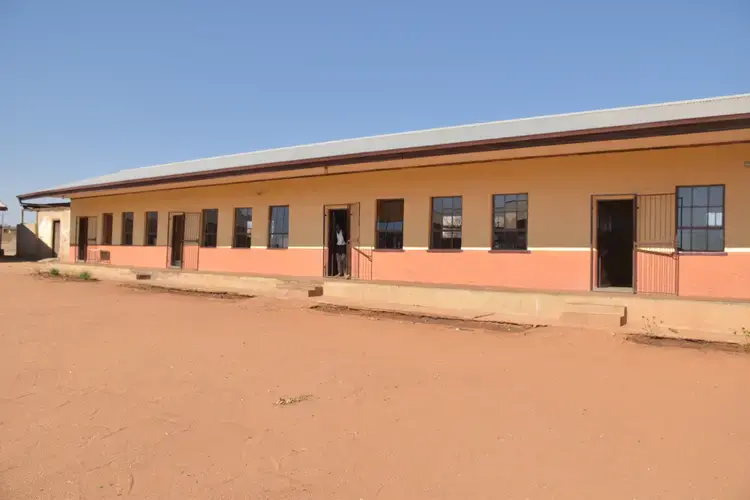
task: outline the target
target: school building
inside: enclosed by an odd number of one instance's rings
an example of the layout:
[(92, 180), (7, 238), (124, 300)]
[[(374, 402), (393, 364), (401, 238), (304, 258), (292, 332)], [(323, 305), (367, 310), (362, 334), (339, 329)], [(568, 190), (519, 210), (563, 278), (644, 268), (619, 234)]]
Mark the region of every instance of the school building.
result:
[[(61, 260), (117, 266), (319, 278), (337, 275), (335, 252), (346, 252), (346, 275), (360, 281), (466, 285), (547, 291), (612, 291), (721, 299), (750, 299), (750, 94), (513, 120), (329, 142), (131, 169), (18, 196), (21, 201), (53, 196), (71, 199), (70, 250)], [(336, 225), (345, 233), (345, 247), (338, 245)]]

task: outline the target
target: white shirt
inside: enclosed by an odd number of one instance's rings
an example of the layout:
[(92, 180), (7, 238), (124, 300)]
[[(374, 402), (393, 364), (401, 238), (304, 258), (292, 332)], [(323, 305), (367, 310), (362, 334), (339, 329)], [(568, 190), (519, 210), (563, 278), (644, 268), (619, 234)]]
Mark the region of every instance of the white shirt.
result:
[(337, 241), (337, 245), (340, 246), (344, 246), (347, 244), (346, 243), (343, 236), (343, 232), (340, 230), (336, 232)]

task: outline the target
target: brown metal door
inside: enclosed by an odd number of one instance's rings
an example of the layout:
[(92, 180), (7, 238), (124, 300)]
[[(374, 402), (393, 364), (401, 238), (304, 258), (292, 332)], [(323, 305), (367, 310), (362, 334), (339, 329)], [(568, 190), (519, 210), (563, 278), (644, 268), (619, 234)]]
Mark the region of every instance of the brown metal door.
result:
[(348, 204), (349, 224), (349, 241), (347, 247), (347, 268), (352, 279), (360, 279), (361, 265), (360, 234), (360, 203)]
[(646, 294), (678, 295), (679, 269), (679, 255), (676, 248), (676, 204), (675, 193), (662, 193), (664, 194), (640, 195), (636, 196), (636, 233), (635, 246), (636, 292)]
[(88, 247), (97, 245), (97, 234), (98, 230), (97, 221), (97, 217), (88, 217), (87, 228), (87, 256), (86, 260), (93, 263), (99, 262), (99, 252), (96, 248), (92, 250)]
[(199, 267), (199, 256), (201, 237), (201, 213), (186, 213), (184, 216), (184, 234), (183, 245), (182, 268), (189, 270), (197, 270)]
[(60, 242), (60, 220), (53, 220), (52, 237), (52, 247), (53, 257), (59, 258)]
[(329, 229), (328, 224), (329, 224), (328, 217), (328, 207), (324, 205), (323, 208), (323, 222), (322, 226), (323, 236), (323, 250), (322, 255), (323, 261), (322, 276), (327, 278), (328, 274), (329, 262), (329, 258), (330, 258), (328, 245), (329, 241), (328, 234)]
[(182, 268), (184, 259), (184, 241), (185, 215), (181, 213), (170, 214), (169, 220), (167, 253), (168, 263), (168, 267)]
[(88, 231), (88, 217), (76, 217), (76, 224), (75, 239), (77, 247), (76, 260), (82, 262), (86, 261), (88, 245), (87, 246), (88, 237), (87, 239)]

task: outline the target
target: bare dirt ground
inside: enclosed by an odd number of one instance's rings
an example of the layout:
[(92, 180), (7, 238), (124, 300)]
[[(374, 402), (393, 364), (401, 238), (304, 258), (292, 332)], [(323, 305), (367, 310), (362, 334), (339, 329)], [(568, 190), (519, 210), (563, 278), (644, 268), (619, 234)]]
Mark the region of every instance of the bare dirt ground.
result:
[(750, 499), (750, 356), (745, 354), (640, 345), (606, 333), (568, 329), (538, 328), (525, 333), (458, 329), (454, 326), (313, 311), (296, 302), (256, 298), (232, 300), (129, 289), (109, 283), (66, 282), (30, 277), (22, 264), (3, 263), (0, 268), (0, 499), (107, 499), (121, 497), (163, 499), (710, 499)]

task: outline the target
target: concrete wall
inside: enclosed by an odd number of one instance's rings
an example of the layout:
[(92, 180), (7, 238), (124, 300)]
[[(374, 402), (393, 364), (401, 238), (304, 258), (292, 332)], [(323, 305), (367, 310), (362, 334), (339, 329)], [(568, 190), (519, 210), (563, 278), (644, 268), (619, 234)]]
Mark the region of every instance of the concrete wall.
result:
[(49, 258), (53, 256), (53, 233), (54, 221), (60, 221), (60, 244), (59, 253), (60, 257), (68, 256), (70, 251), (71, 220), (70, 215), (70, 209), (52, 209), (37, 212), (37, 236), (42, 243), (42, 254), (39, 258)]
[(37, 224), (33, 223), (25, 223), (23, 224), (18, 224), (16, 228), (16, 256), (26, 259), (33, 260), (37, 260), (49, 250), (37, 236)]
[(60, 221), (60, 240), (59, 257), (63, 260), (67, 260), (70, 256), (71, 214), (68, 208), (37, 211), (37, 223), (31, 223), (17, 224), (17, 256), (22, 258), (36, 260), (54, 257), (53, 246), (53, 235), (54, 221)]
[[(726, 253), (679, 257), (679, 290), (681, 295), (750, 299), (750, 227), (745, 216), (750, 213), (750, 170), (743, 165), (750, 157), (750, 143), (524, 159), (304, 178), (241, 183), (72, 199), (72, 216), (97, 216), (101, 243), (101, 213), (114, 213), (113, 246), (109, 247), (112, 264), (164, 268), (167, 261), (167, 222), (169, 211), (198, 211), (208, 208), (219, 208), (218, 248), (200, 249), (199, 270), (318, 277), (322, 275), (323, 206), (360, 202), (361, 243), (368, 253), (366, 277), (379, 280), (466, 284), (549, 290), (589, 290), (591, 280), (591, 195), (673, 193), (678, 185), (726, 184), (725, 219)], [(529, 252), (491, 252), (492, 194), (529, 193)], [(463, 244), (461, 252), (429, 251), (430, 199), (435, 196), (463, 196)], [(376, 199), (401, 198), (405, 199), (404, 251), (373, 251)], [(269, 206), (290, 205), (289, 250), (267, 249)], [(253, 249), (231, 249), (234, 208), (253, 207)], [(158, 247), (143, 247), (145, 232), (145, 211), (159, 211)], [(119, 246), (121, 235), (121, 212), (135, 211), (134, 247)]]

